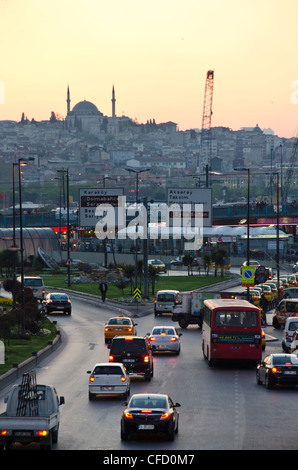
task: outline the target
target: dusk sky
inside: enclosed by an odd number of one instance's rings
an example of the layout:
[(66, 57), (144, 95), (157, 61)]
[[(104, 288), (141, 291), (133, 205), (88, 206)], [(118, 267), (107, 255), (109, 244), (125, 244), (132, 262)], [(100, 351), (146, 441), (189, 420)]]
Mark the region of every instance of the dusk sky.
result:
[(233, 130), (258, 125), (263, 129), (271, 128), (280, 138), (296, 136), (298, 129), (298, 51), (297, 30), (298, 0), (191, 0), (149, 0), (115, 0), (111, 1), (93, 0), (0, 0), (1, 69), (0, 78), (2, 93), (0, 108), (0, 120), (20, 120), (23, 111), (29, 119), (48, 120), (52, 111), (66, 117), (66, 91), (69, 83), (71, 98), (71, 108), (78, 102), (85, 99), (94, 103), (103, 114), (111, 116), (112, 110), (111, 98), (113, 83), (116, 91), (116, 116), (126, 115), (144, 124), (149, 118), (159, 122), (174, 121), (180, 129), (201, 128), (206, 72), (214, 69), (214, 85), (212, 126), (226, 126)]

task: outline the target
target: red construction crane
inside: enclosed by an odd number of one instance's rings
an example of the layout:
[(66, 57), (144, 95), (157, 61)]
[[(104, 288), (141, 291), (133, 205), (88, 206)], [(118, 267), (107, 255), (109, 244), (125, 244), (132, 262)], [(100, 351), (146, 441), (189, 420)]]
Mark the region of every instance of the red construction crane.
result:
[[(205, 166), (206, 174), (208, 174), (208, 172), (211, 168), (211, 133), (212, 109), (213, 100), (214, 78), (214, 70), (209, 70), (206, 77), (204, 97), (203, 112), (202, 120), (201, 141), (201, 157), (203, 161), (199, 162)], [(200, 164), (200, 171), (204, 170)], [(208, 181), (206, 181), (206, 185), (208, 186)]]

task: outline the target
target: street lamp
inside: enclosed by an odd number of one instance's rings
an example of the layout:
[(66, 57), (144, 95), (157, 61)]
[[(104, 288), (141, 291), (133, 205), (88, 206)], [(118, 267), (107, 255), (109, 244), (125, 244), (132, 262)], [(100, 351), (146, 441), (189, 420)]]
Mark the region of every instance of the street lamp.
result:
[[(66, 179), (67, 199), (67, 274), (68, 272), (67, 281), (67, 286), (69, 287), (71, 286), (70, 277), (70, 233), (69, 212), (69, 174), (68, 169), (60, 169), (56, 171), (58, 172), (56, 173), (66, 173)], [(61, 207), (60, 209), (60, 218), (61, 216)]]
[(23, 219), (22, 208), (22, 194), (21, 171), (21, 166), (26, 165), (29, 161), (33, 161), (35, 159), (32, 157), (22, 157), (18, 159), (19, 187), (19, 209), (20, 225), (19, 229), (20, 233), (20, 256), (21, 278), (21, 303), (23, 315), (23, 324), (22, 326), (24, 330), (24, 306), (25, 302), (24, 293), (24, 258), (23, 235), (23, 224), (22, 217)]
[[(136, 204), (136, 211), (138, 210), (138, 206), (139, 198), (138, 200), (139, 186), (139, 174), (141, 173), (149, 170), (149, 168), (138, 168), (126, 167), (125, 170), (136, 174), (136, 200), (135, 198)], [(137, 234), (136, 232), (135, 245), (135, 288), (137, 287), (137, 283), (138, 265), (138, 247)], [(146, 268), (144, 265), (145, 272), (147, 273), (147, 266), (146, 264)], [(144, 260), (147, 264), (146, 256)]]
[[(247, 171), (247, 245), (246, 249), (247, 255), (247, 266), (249, 266), (250, 256), (250, 169), (246, 167), (242, 167), (238, 168), (234, 168), (235, 171)], [(249, 302), (249, 286), (247, 286), (247, 299)]]
[(279, 285), (280, 277), (280, 268), (279, 261), (280, 257), (279, 250), (279, 225), (280, 213), (279, 202), (280, 204), (279, 197), (279, 172), (271, 172), (268, 174), (275, 175), (276, 175), (276, 190), (277, 194), (276, 198), (277, 210), (277, 218), (276, 231), (277, 229), (276, 238), (276, 263), (278, 291), (278, 295), (277, 299), (279, 302), (280, 298), (280, 289)]

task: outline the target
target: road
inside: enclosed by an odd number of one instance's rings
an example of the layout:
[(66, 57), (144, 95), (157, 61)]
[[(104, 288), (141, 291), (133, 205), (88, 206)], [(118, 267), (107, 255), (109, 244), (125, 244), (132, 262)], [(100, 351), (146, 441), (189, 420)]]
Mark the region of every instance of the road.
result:
[[(58, 450), (123, 450), (127, 451), (142, 450), (150, 450), (160, 452), (195, 450), (275, 450), (297, 449), (297, 434), (295, 414), (297, 407), (297, 390), (293, 388), (277, 388), (269, 391), (256, 384), (254, 368), (228, 364), (209, 368), (203, 357), (201, 349), (201, 331), (195, 326), (191, 326), (184, 330), (179, 329), (183, 334), (181, 338), (182, 347), (180, 356), (154, 355), (154, 377), (149, 383), (137, 378), (132, 378), (131, 393), (135, 393), (147, 391), (168, 393), (173, 399), (181, 404), (179, 433), (174, 442), (158, 437), (142, 437), (126, 442), (120, 440), (120, 418), (123, 407), (121, 398), (102, 398), (90, 402), (88, 398), (88, 371), (96, 362), (107, 361), (109, 350), (104, 343), (103, 332), (105, 321), (116, 312), (100, 301), (96, 304), (72, 296), (73, 310), (72, 316), (52, 315), (62, 330), (63, 346), (50, 357), (37, 367), (37, 378), (40, 383), (54, 384), (59, 394), (64, 396), (66, 403), (61, 408), (61, 421), (58, 444), (53, 447)], [(156, 317), (151, 313), (136, 319), (138, 334), (150, 332), (153, 325), (162, 324), (174, 324), (169, 316)], [(274, 330), (269, 324), (266, 328), (266, 334), (269, 340), (264, 354), (281, 351), (282, 331)], [(3, 399), (8, 390), (0, 391), (0, 412), (5, 410)], [(24, 449), (38, 449), (37, 445), (32, 444)], [(24, 447), (15, 445), (15, 451)]]

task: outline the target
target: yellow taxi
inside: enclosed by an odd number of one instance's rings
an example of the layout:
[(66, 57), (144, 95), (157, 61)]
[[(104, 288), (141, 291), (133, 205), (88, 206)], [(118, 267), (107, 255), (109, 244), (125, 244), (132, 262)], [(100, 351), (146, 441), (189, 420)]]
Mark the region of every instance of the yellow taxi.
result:
[(120, 316), (110, 318), (105, 325), (104, 334), (105, 343), (109, 343), (116, 336), (133, 336), (137, 334), (136, 325), (130, 317), (126, 317), (122, 315), (118, 315)]
[(272, 291), (271, 286), (270, 286), (266, 284), (260, 284), (256, 287), (260, 287), (262, 290), (262, 292), (266, 298), (269, 303), (273, 301), (274, 299), (274, 293)]
[(161, 272), (162, 272), (166, 273), (167, 271), (165, 264), (160, 260), (158, 259), (151, 259), (153, 260), (148, 260), (148, 266), (152, 266), (158, 273)]
[(271, 288), (272, 294), (273, 292), (274, 299), (277, 299), (278, 293), (277, 284), (273, 282), (269, 281), (265, 281), (267, 282), (265, 284), (270, 286)]
[(249, 291), (253, 304), (257, 306), (258, 307), (260, 306), (261, 292), (260, 290), (250, 288)]

